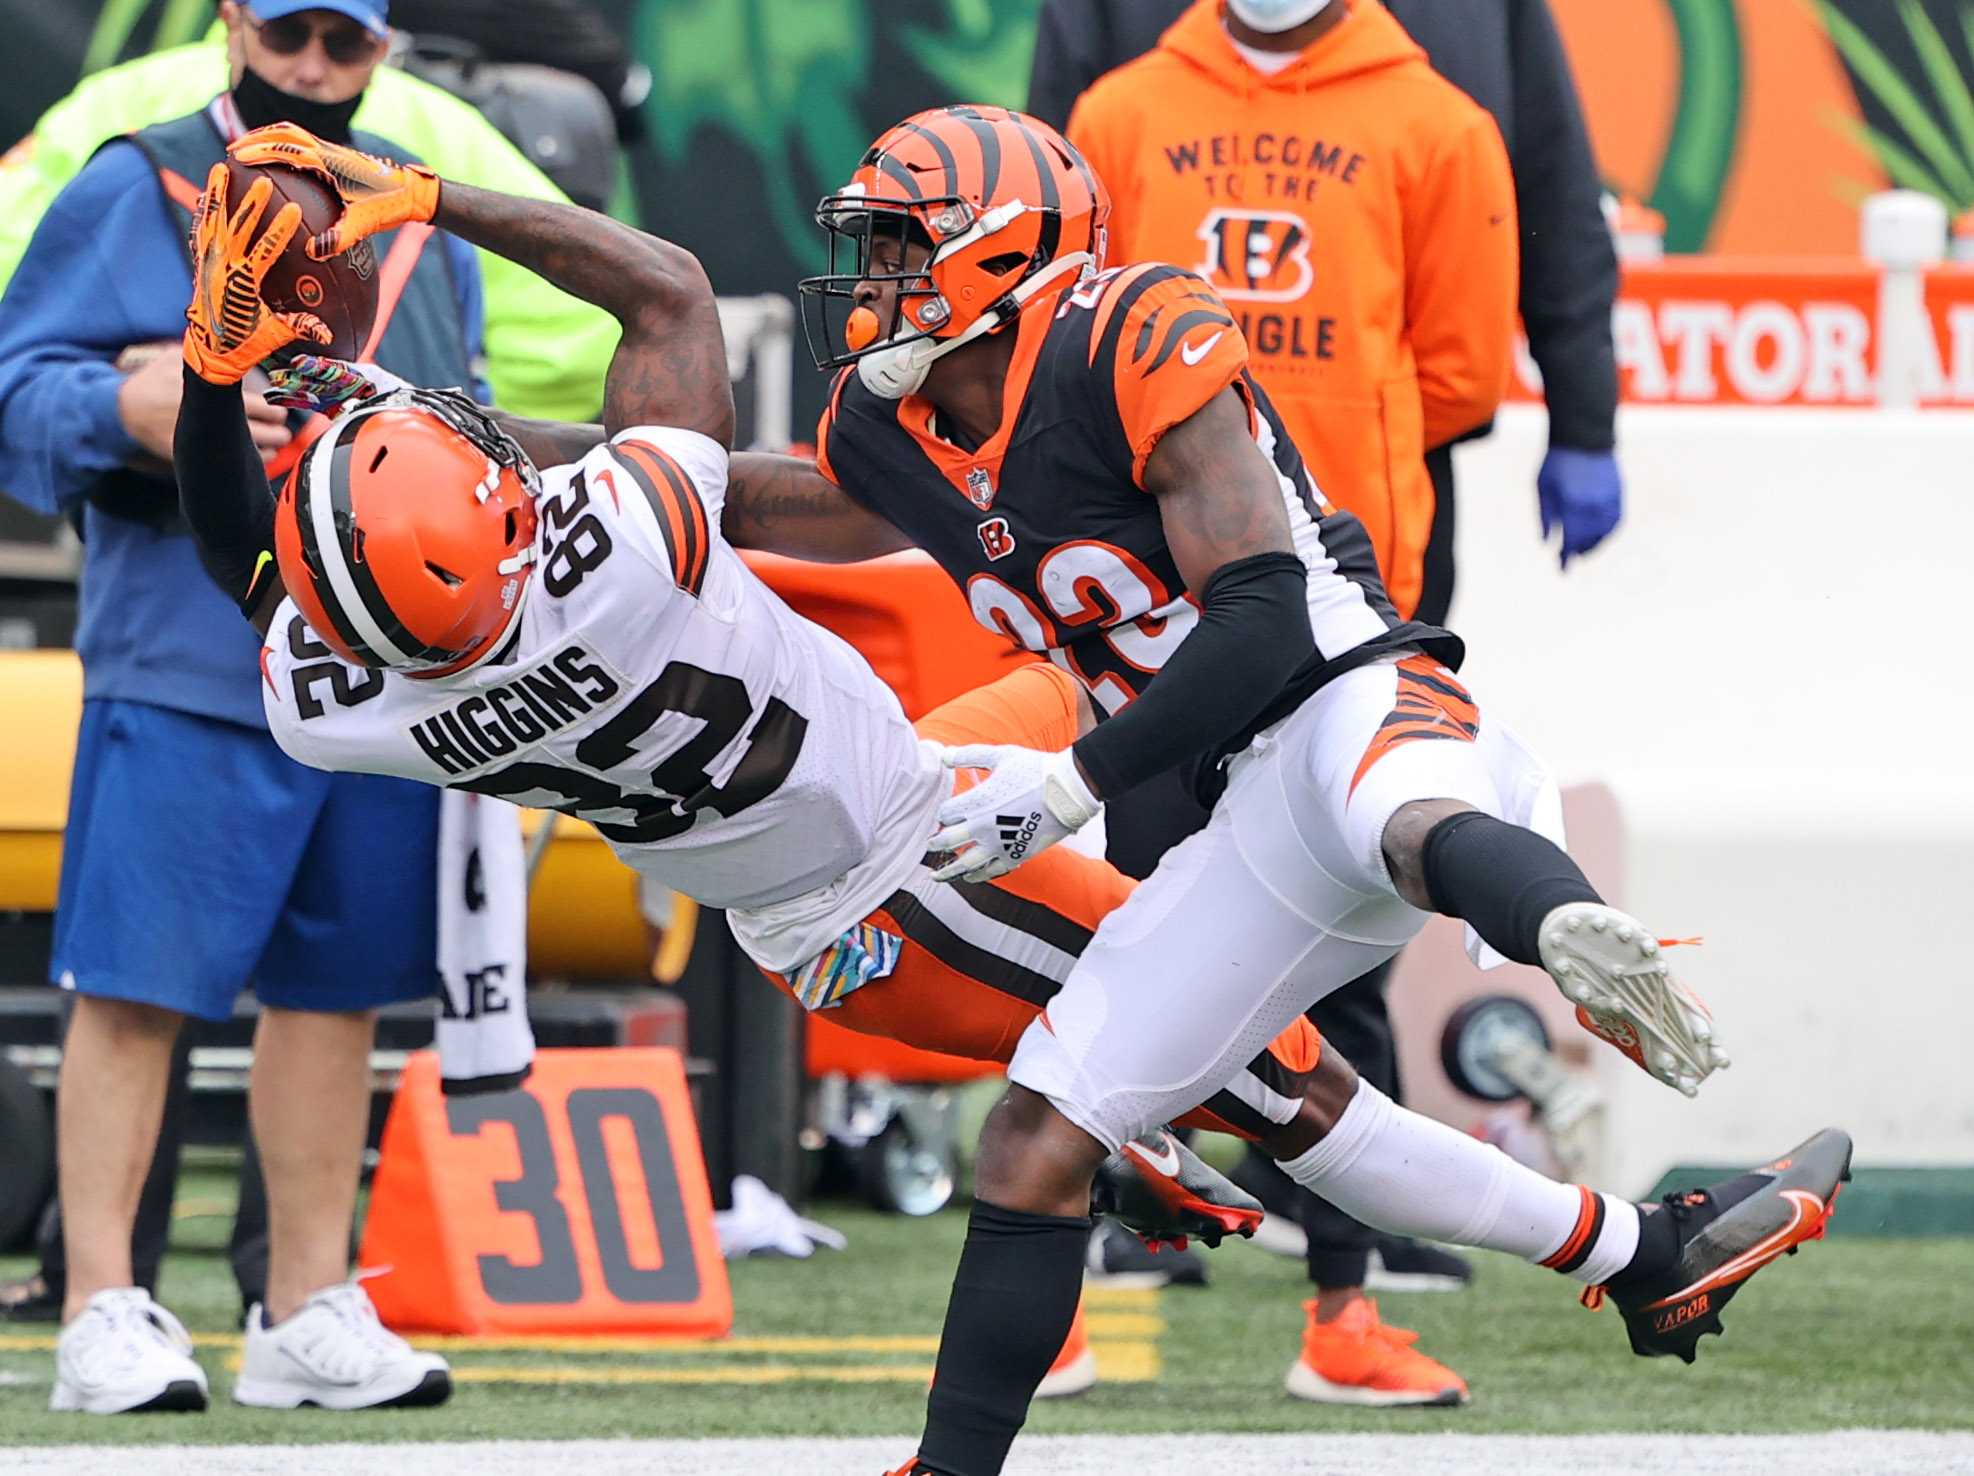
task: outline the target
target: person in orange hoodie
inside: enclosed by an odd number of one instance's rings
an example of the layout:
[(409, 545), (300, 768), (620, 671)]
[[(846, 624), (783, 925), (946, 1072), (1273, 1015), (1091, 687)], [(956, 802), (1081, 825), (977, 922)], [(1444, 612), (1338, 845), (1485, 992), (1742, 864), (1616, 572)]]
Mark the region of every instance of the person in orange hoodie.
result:
[(1435, 503), (1424, 455), (1491, 420), (1509, 382), (1519, 271), (1514, 183), (1500, 135), (1488, 113), (1432, 70), (1423, 52), (1383, 8), (1364, 0), (1198, 0), (1149, 53), (1099, 79), (1076, 104), (1067, 132), (1112, 192), (1111, 259), (1165, 261), (1201, 272), (1234, 310), (1253, 353), (1252, 363), (1324, 494), (1366, 523), (1395, 606), (1408, 617), (1419, 604)]
[[(1395, 19), (1367, 0), (1199, 0), (1164, 35), (1157, 48), (1095, 82), (1074, 107), (1068, 133), (1112, 192), (1110, 260), (1163, 260), (1205, 275), (1238, 319), (1253, 367), (1322, 491), (1366, 524), (1395, 606), (1408, 616), (1427, 600), (1443, 616), (1448, 590), (1430, 591), (1425, 557), (1435, 529), (1434, 487), (1424, 453), (1486, 423), (1507, 388), (1519, 276), (1514, 180), (1493, 118), (1435, 72)], [(1411, 1334), (1384, 1326), (1364, 1290), (1373, 1251), (1398, 1251), (1459, 1281), (1469, 1268), (1424, 1246), (1386, 1242), (1347, 1214), (1288, 1185), (1257, 1159), (1236, 1178), (1275, 1207), (1293, 1206), (1308, 1238), (1305, 1259), (1314, 1290), (1303, 1347), (1285, 1382), (1292, 1395), (1325, 1402), (1409, 1405), (1466, 1396), (1459, 1375), (1410, 1346)], [(1388, 964), (1318, 1002), (1309, 1017), (1365, 1077), (1396, 1098), (1401, 1084), (1385, 998)], [(1121, 870), (1140, 877), (1206, 816), (1170, 775), (1113, 802), (1108, 856)]]

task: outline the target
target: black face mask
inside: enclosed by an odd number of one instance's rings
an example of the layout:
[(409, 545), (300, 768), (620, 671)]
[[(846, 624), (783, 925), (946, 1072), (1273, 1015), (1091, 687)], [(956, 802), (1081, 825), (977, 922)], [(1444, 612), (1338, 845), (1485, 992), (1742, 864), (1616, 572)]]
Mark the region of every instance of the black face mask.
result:
[(325, 141), (348, 145), (352, 139), (350, 123), (363, 95), (337, 103), (316, 102), (278, 89), (248, 67), (231, 93), (243, 122), (252, 129), (283, 121), (296, 123)]

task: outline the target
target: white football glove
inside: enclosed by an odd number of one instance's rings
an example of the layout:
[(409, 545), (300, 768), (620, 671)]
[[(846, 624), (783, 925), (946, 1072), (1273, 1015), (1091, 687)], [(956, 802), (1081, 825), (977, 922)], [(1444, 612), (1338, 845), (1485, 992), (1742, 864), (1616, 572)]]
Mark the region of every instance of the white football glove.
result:
[(933, 852), (954, 852), (954, 859), (932, 873), (936, 880), (982, 882), (1003, 875), (1076, 831), (1095, 817), (1103, 804), (1078, 773), (1071, 750), (1044, 752), (1011, 745), (978, 744), (942, 750), (945, 767), (984, 769), (990, 774), (976, 786), (950, 797), (938, 810), (939, 829), (929, 843)]

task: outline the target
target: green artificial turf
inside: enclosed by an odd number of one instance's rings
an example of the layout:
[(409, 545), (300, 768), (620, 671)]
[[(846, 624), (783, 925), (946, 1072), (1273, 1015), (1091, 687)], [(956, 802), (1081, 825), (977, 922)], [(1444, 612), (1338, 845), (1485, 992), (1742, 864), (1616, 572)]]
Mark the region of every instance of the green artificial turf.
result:
[[(1242, 1244), (1211, 1255), (1213, 1286), (1162, 1291), (1155, 1302), (1162, 1373), (1154, 1382), (1102, 1385), (1084, 1397), (1040, 1405), (1028, 1428), (1043, 1432), (1281, 1431), (1326, 1430), (1563, 1433), (1611, 1431), (1790, 1432), (1852, 1427), (1974, 1429), (1974, 1239), (1834, 1240), (1762, 1272), (1726, 1311), (1727, 1338), (1704, 1341), (1698, 1366), (1632, 1357), (1615, 1311), (1583, 1312), (1562, 1277), (1488, 1254), (1466, 1293), (1382, 1297), (1386, 1321), (1418, 1330), (1423, 1348), (1468, 1378), (1475, 1400), (1466, 1410), (1356, 1411), (1301, 1404), (1280, 1392), (1301, 1329), (1302, 1268)], [(201, 1350), (218, 1396), (208, 1414), (100, 1419), (45, 1411), (53, 1354), (4, 1344), (53, 1329), (0, 1324), (0, 1444), (92, 1441), (216, 1442), (804, 1434), (899, 1435), (902, 1453), (921, 1416), (927, 1351), (789, 1350), (712, 1354), (691, 1346), (652, 1355), (507, 1349), (453, 1353), (456, 1369), (742, 1369), (775, 1366), (905, 1369), (903, 1381), (750, 1384), (464, 1383), (440, 1410), (351, 1414), (245, 1411), (226, 1401), (225, 1349)], [(733, 1266), (737, 1337), (933, 1337), (965, 1222), (959, 1210), (917, 1222), (832, 1203), (811, 1212), (848, 1233), (850, 1250), (805, 1261), (754, 1260)], [(223, 1218), (183, 1217), (161, 1296), (196, 1332), (228, 1332), (239, 1312), (222, 1256)], [(189, 1182), (180, 1210), (220, 1207), (209, 1179)], [(0, 1276), (22, 1274), (26, 1261), (0, 1260)]]

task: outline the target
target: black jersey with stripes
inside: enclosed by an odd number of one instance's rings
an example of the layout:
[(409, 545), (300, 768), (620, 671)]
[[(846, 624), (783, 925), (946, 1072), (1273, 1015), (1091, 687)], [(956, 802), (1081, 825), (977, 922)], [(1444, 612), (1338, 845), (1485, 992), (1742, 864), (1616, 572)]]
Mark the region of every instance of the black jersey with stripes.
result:
[(986, 444), (968, 450), (949, 438), (931, 403), (916, 395), (892, 402), (869, 391), (851, 369), (839, 375), (818, 431), (818, 466), (849, 495), (899, 528), (961, 584), (976, 621), (1071, 671), (1090, 688), (1101, 718), (1116, 714), (1140, 693), (1198, 621), (1197, 594), (1186, 589), (1168, 549), (1157, 501), (1143, 489), (1145, 463), (1163, 434), (1231, 385), (1243, 394), (1254, 438), (1276, 471), (1297, 551), (1308, 570), (1308, 608), (1317, 654), (1246, 731), (1232, 735), (1210, 759), (1238, 750), (1340, 673), (1390, 650), (1421, 650), (1457, 670), (1464, 646), (1444, 629), (1399, 619), (1382, 585), (1370, 539), (1357, 519), (1324, 500), (1265, 394), (1246, 372), (1247, 346), (1224, 304), (1202, 278), (1174, 267), (1142, 265), (1112, 270), (1030, 306), (1019, 318), (1002, 423)]
[(718, 535), (728, 456), (716, 442), (688, 430), (641, 426), (542, 476), (536, 568), (507, 650), (468, 672), (424, 680), (343, 662), (310, 628), (291, 599), (276, 614), (263, 651), (263, 703), (273, 735), (291, 757), (320, 768), (396, 775), (571, 815), (591, 823), (629, 866), (662, 885), (728, 912), (733, 933), (763, 967), (788, 972), (816, 954), (894, 891), (916, 869), (951, 778), (913, 733), (896, 698), (846, 642), (794, 614)]

